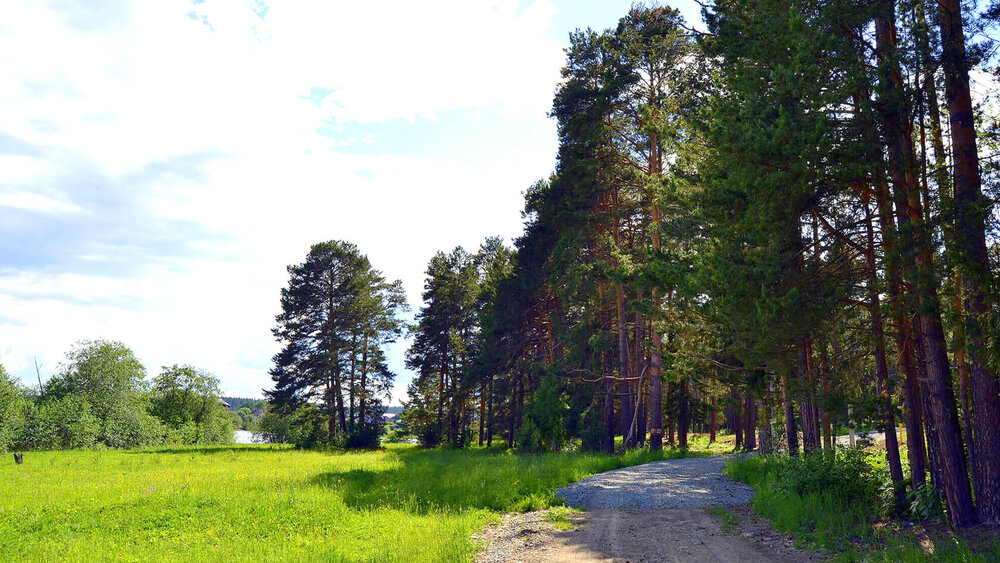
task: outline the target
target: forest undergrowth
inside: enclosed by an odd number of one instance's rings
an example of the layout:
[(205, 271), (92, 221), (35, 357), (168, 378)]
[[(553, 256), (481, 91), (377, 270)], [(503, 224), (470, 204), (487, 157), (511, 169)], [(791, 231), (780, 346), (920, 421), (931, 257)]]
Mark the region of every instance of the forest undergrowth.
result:
[(1000, 560), (1000, 540), (994, 531), (983, 529), (963, 530), (958, 534), (948, 526), (945, 508), (933, 488), (906, 494), (906, 505), (896, 510), (883, 452), (873, 448), (841, 448), (835, 456), (820, 453), (798, 457), (770, 455), (750, 457), (728, 463), (723, 473), (738, 481), (752, 485), (757, 491), (751, 502), (754, 510), (769, 520), (775, 528), (792, 535), (800, 546), (833, 551), (839, 561), (900, 562), (943, 561), (984, 562)]

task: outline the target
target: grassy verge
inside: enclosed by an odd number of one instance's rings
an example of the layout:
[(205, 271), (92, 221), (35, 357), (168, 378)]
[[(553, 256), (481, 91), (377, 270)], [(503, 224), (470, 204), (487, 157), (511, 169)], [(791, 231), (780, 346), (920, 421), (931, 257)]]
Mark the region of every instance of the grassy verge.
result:
[(779, 456), (758, 456), (730, 462), (723, 472), (734, 479), (754, 486), (757, 490), (752, 502), (754, 510), (770, 520), (775, 528), (792, 534), (800, 546), (825, 548), (834, 551), (842, 561), (916, 562), (921, 561), (1000, 561), (1000, 544), (996, 537), (979, 532), (956, 534), (942, 524), (931, 522), (915, 524), (887, 517), (891, 507), (883, 457), (876, 452), (848, 450), (839, 452), (837, 458), (818, 456), (802, 459)]
[(299, 451), (273, 446), (238, 446), (166, 449), (143, 451), (86, 451), (28, 452), (24, 465), (0, 464), (0, 560), (77, 561), (165, 561), (273, 560), (312, 561), (470, 561), (477, 548), (469, 536), (504, 512), (532, 510), (560, 504), (555, 489), (598, 472), (683, 454), (669, 450), (656, 455), (632, 451), (621, 457), (580, 453), (567, 453), (521, 456), (486, 449), (465, 451), (420, 450), (410, 446), (394, 445), (379, 451), (343, 453)]

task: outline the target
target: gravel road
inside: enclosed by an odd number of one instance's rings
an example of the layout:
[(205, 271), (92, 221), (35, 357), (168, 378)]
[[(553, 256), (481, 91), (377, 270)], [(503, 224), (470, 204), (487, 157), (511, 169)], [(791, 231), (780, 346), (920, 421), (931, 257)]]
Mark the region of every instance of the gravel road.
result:
[(720, 473), (730, 457), (698, 457), (659, 461), (598, 474), (557, 490), (568, 506), (586, 509), (666, 509), (740, 505), (749, 502), (754, 492), (753, 488), (725, 477)]
[[(795, 547), (792, 539), (770, 527), (766, 520), (756, 517), (746, 504), (753, 495), (753, 489), (722, 476), (721, 471), (729, 457), (708, 457), (659, 461), (598, 474), (558, 490), (567, 504), (588, 510), (568, 516), (572, 529), (562, 530), (554, 528), (545, 511), (506, 515), (502, 523), (488, 527), (472, 538), (485, 546), (475, 559), (479, 563), (656, 563), (794, 563), (825, 560), (825, 556)], [(709, 514), (706, 507), (728, 506), (730, 522), (723, 526), (721, 518)]]

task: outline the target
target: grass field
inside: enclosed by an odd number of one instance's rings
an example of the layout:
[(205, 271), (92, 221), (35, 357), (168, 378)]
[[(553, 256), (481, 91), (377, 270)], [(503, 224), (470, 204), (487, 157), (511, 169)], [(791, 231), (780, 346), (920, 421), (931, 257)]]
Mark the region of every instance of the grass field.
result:
[(297, 451), (281, 446), (229, 446), (140, 451), (84, 451), (28, 452), (23, 466), (0, 462), (0, 560), (203, 561), (239, 560), (334, 561), (470, 561), (477, 548), (470, 536), (504, 512), (531, 510), (559, 504), (554, 489), (597, 472), (683, 454), (669, 449), (657, 456), (633, 451), (621, 457), (574, 453), (517, 456), (506, 452), (482, 450), (456, 451), (420, 450), (410, 446), (394, 446), (378, 451), (351, 453)]

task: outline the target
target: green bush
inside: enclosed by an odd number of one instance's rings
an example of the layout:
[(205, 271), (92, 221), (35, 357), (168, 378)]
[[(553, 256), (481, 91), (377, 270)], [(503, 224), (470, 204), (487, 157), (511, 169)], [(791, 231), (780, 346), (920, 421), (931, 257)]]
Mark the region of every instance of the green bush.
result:
[(516, 432), (515, 437), (515, 441), (517, 449), (520, 453), (539, 453), (544, 451), (544, 444), (542, 436), (536, 424), (531, 418), (527, 418)]
[(533, 395), (527, 409), (525, 420), (515, 438), (519, 451), (535, 453), (546, 451), (559, 451), (567, 440), (565, 419), (569, 411), (569, 406), (563, 390), (563, 386), (554, 375), (545, 375), (538, 389)]
[(58, 399), (49, 401), (42, 407), (48, 410), (46, 418), (51, 427), (51, 435), (53, 442), (48, 446), (55, 449), (66, 449), (89, 448), (95, 445), (100, 429), (100, 422), (92, 412), (91, 406), (85, 398), (75, 395), (68, 395)]
[(581, 416), (580, 429), (581, 449), (587, 451), (600, 451), (608, 429), (604, 423), (601, 411), (602, 407), (596, 404), (592, 404), (591, 406), (584, 410)]
[(922, 483), (915, 488), (907, 491), (908, 508), (911, 517), (917, 520), (943, 521), (945, 516), (945, 510), (941, 498), (941, 492), (929, 483)]
[(883, 485), (889, 481), (884, 462), (879, 454), (859, 448), (841, 449), (836, 456), (817, 454), (807, 455), (800, 458), (787, 458), (788, 462), (782, 475), (782, 487), (801, 496), (813, 493), (829, 494), (849, 503), (862, 503), (874, 507), (883, 507), (885, 500)]
[(390, 444), (403, 443), (408, 442), (406, 441), (415, 438), (409, 434), (404, 429), (400, 428), (398, 429), (391, 429), (386, 431), (381, 440), (382, 443)]
[(208, 444), (231, 443), (236, 426), (244, 424), (238, 414), (230, 412), (220, 401), (219, 380), (208, 372), (186, 365), (176, 365), (164, 367), (154, 381), (154, 386), (150, 397), (151, 411), (168, 428), (167, 441), (180, 444)]
[(166, 430), (158, 418), (149, 414), (144, 402), (136, 400), (117, 404), (112, 407), (102, 425), (99, 438), (108, 447), (120, 449), (140, 448), (161, 443), (166, 434)]
[(802, 457), (772, 456), (754, 456), (731, 462), (725, 467), (724, 474), (734, 479), (754, 486), (757, 490), (752, 501), (755, 511), (771, 520), (777, 529), (798, 534), (806, 542), (832, 549), (852, 549), (852, 540), (871, 538), (872, 534), (871, 523), (885, 516), (891, 499), (891, 490), (884, 487), (889, 481), (884, 461), (879, 453), (854, 448), (839, 450), (835, 456), (818, 453)]
[(375, 449), (379, 447), (380, 443), (380, 433), (377, 428), (370, 425), (364, 425), (348, 435), (345, 441), (345, 447), (351, 449)]
[(259, 421), (259, 433), (267, 443), (290, 443), (302, 448), (314, 448), (328, 443), (329, 437), (328, 418), (314, 405), (306, 403), (299, 406), (293, 410), (283, 410), (273, 409), (269, 406)]
[(0, 364), (0, 452), (5, 452), (12, 449), (20, 444), (23, 432), (25, 413), (27, 402), (24, 395), (24, 391), (7, 373), (4, 367)]

